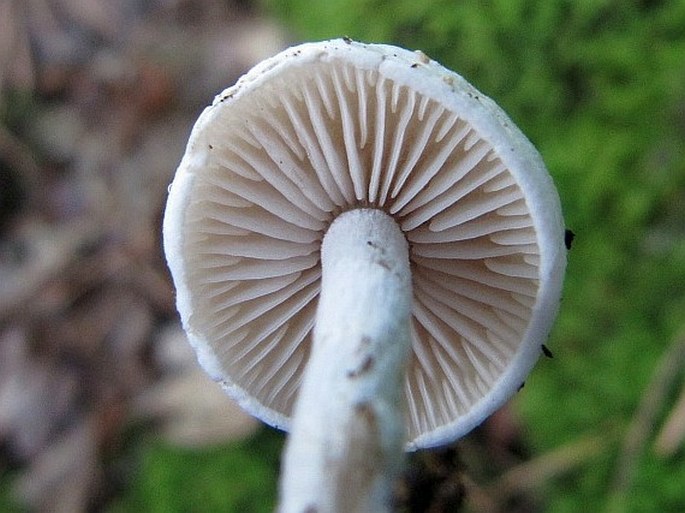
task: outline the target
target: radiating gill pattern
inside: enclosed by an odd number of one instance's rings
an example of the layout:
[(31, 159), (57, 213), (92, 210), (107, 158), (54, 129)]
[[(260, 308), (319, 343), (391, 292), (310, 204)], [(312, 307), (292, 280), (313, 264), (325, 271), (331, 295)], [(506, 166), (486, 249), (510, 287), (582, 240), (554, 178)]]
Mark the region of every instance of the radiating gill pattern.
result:
[(209, 126), (206, 166), (197, 172), (196, 184), (187, 211), (188, 236), (184, 246), (196, 285), (191, 330), (203, 324), (210, 326), (202, 335), (211, 342), (229, 382), (251, 393), (268, 408), (289, 418), (308, 354), (320, 282), (319, 247), (326, 228), (339, 212), (361, 206), (384, 209), (398, 221), (410, 244), (414, 289), (413, 317), (411, 323), (413, 351), (404, 386), (409, 405), (407, 416), (410, 439), (453, 422), (477, 403), (508, 366), (527, 327), (527, 321), (536, 299), (539, 257), (534, 227), (521, 189), (492, 147), (456, 112), (450, 112), (434, 100), (381, 76), (377, 71), (360, 70), (338, 63), (320, 62), (313, 72), (291, 71), (260, 86), (246, 99), (239, 98)]

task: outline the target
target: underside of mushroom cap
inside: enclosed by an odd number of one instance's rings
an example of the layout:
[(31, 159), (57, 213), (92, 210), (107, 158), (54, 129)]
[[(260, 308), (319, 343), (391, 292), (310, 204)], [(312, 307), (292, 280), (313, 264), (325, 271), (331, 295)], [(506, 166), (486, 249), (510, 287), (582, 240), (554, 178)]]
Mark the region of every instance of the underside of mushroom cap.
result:
[(558, 195), (537, 151), (497, 106), (458, 76), (421, 54), (390, 46), (337, 40), (296, 46), (260, 64), (214, 100), (197, 121), (170, 191), (164, 222), (164, 246), (177, 290), (177, 308), (202, 365), (247, 410), (271, 424), (286, 429), (308, 355), (320, 283), (320, 243), (329, 224), (340, 212), (359, 207), (382, 209), (394, 218), (409, 241), (413, 284), (412, 351), (406, 381), (408, 449), (442, 444), (465, 434), (506, 401), (517, 390), (536, 361), (556, 315), (566, 261), (563, 223)]

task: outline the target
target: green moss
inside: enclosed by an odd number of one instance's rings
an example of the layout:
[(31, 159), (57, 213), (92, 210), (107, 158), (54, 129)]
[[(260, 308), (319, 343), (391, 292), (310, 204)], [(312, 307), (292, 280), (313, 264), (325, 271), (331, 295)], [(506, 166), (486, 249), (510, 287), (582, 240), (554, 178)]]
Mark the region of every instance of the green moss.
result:
[(108, 508), (108, 513), (138, 512), (157, 513), (271, 513), (275, 506), (276, 485), (282, 436), (271, 430), (264, 429), (255, 437), (246, 441), (215, 448), (198, 450), (176, 448), (159, 441), (146, 446), (141, 457), (140, 468), (136, 470), (132, 487), (126, 495)]
[(26, 513), (26, 508), (20, 506), (17, 501), (15, 492), (13, 488), (15, 477), (12, 472), (0, 472), (0, 511), (6, 513)]

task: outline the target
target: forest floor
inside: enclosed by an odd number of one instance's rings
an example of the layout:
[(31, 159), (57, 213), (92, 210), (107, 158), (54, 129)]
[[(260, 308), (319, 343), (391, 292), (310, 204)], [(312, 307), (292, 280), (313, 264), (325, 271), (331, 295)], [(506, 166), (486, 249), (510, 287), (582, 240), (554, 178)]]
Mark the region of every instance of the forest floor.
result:
[[(0, 496), (0, 508), (59, 513), (102, 511), (135, 479), (135, 459), (122, 469), (121, 455), (129, 450), (131, 430), (145, 430), (183, 447), (207, 447), (250, 435), (258, 429), (258, 423), (238, 411), (198, 368), (177, 320), (172, 286), (161, 248), (161, 221), (167, 190), (195, 118), (214, 95), (233, 82), (253, 64), (287, 45), (288, 33), (264, 17), (249, 1), (189, 0), (8, 0), (0, 3)], [(526, 460), (515, 417), (505, 408), (462, 445), (415, 457), (397, 495), (410, 511), (452, 511), (465, 500), (476, 511), (535, 511), (535, 498), (516, 484), (515, 469)], [(497, 495), (485, 483), (495, 478), (511, 486)]]

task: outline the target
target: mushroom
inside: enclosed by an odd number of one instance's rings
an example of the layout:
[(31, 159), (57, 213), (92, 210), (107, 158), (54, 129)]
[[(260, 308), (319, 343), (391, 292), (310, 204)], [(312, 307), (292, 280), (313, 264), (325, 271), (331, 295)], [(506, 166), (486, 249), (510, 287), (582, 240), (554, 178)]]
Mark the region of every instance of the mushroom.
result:
[(164, 246), (177, 291), (177, 307), (200, 364), (245, 409), (271, 425), (290, 431), (285, 451), (280, 488), (280, 512), (389, 512), (392, 483), (401, 467), (403, 451), (446, 444), (468, 433), (516, 392), (538, 358), (558, 308), (566, 260), (563, 222), (558, 195), (537, 151), (500, 108), (457, 75), (422, 54), (387, 45), (358, 43), (342, 39), (298, 45), (262, 62), (217, 97), (198, 119), (170, 190), (164, 221)]

